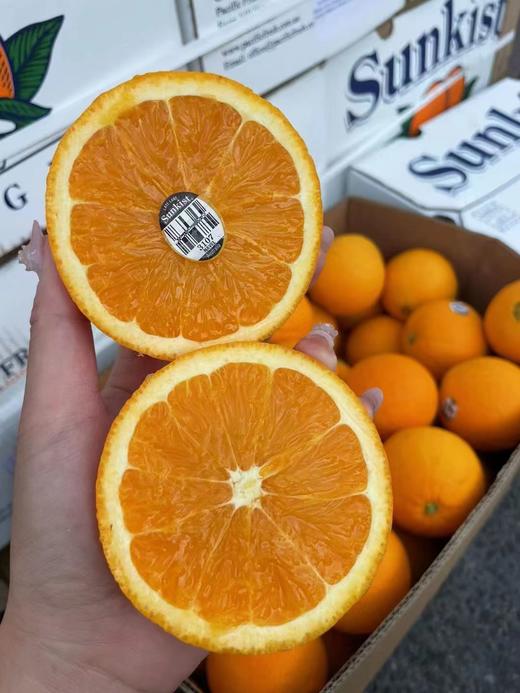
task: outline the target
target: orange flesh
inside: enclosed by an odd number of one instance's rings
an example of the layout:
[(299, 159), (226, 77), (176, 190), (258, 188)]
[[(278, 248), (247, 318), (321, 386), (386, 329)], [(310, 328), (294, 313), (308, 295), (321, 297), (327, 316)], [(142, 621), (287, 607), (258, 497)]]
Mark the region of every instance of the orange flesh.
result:
[(194, 611), (203, 618), (226, 627), (248, 622), (260, 625), (279, 625), (306, 612), (323, 600), (327, 587), (336, 583), (347, 574), (367, 540), (371, 519), (370, 504), (365, 494), (367, 470), (357, 438), (349, 427), (339, 422), (339, 412), (333, 400), (304, 375), (282, 368), (273, 371), (262, 365), (241, 363), (226, 365), (208, 375), (197, 376), (176, 386), (166, 400), (151, 406), (140, 419), (129, 446), (128, 463), (119, 491), (125, 524), (131, 535), (131, 557), (142, 578), (174, 606)]
[[(163, 337), (183, 337), (201, 342), (236, 332), (240, 326), (252, 325), (262, 320), (283, 297), (291, 279), (290, 264), (296, 260), (302, 249), (304, 214), (298, 198), (299, 178), (290, 156), (265, 127), (253, 121), (244, 122), (235, 108), (211, 98), (180, 95), (167, 101), (146, 101), (125, 111), (113, 124), (98, 130), (84, 146), (73, 166), (69, 180), (69, 191), (74, 204), (71, 215), (71, 241), (74, 252), (87, 269), (89, 284), (107, 310), (121, 321), (135, 321), (147, 333)], [(185, 190), (199, 195), (213, 207), (224, 223), (225, 243), (220, 253), (212, 261), (196, 262), (183, 258), (169, 247), (159, 227), (159, 210), (166, 197)]]

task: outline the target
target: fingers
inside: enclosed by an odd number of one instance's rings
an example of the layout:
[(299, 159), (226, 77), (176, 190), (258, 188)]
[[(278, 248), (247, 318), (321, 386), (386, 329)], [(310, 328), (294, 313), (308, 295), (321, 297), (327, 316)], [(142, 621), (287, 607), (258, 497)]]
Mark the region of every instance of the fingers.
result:
[(310, 286), (314, 284), (322, 270), (325, 263), (327, 253), (334, 239), (334, 233), (332, 229), (328, 226), (324, 226), (322, 232), (321, 242), (319, 254), (318, 259), (313, 277), (311, 281)]
[(114, 417), (128, 398), (142, 383), (146, 376), (164, 366), (166, 363), (121, 347), (119, 351), (109, 377), (102, 393), (103, 400), (110, 415)]
[[(319, 324), (314, 326), (311, 332), (295, 346), (295, 349), (312, 357), (319, 361), (328, 368), (335, 371), (337, 364), (337, 358), (334, 349), (334, 340), (337, 335), (337, 331), (332, 325), (326, 324)], [(380, 388), (374, 387), (364, 392), (360, 399), (364, 407), (371, 418), (375, 416), (383, 401), (383, 393)]]
[(373, 418), (382, 404), (383, 402), (383, 393), (381, 389), (376, 387), (366, 390), (361, 397), (361, 401), (367, 412), (371, 418)]
[(338, 333), (336, 329), (330, 324), (318, 324), (313, 327), (310, 333), (296, 344), (295, 349), (312, 357), (319, 361), (328, 368), (334, 371), (336, 370), (337, 358), (334, 349), (334, 340)]
[(80, 312), (69, 297), (57, 273), (46, 237), (42, 235), (39, 225), (35, 221), (31, 243), (20, 253), (20, 259), (28, 269), (38, 272), (39, 280), (31, 317), (31, 329), (27, 378), (22, 421), (33, 418), (42, 422), (50, 417), (54, 419), (79, 409), (86, 413), (85, 408), (94, 400), (97, 389), (97, 370), (90, 323)]

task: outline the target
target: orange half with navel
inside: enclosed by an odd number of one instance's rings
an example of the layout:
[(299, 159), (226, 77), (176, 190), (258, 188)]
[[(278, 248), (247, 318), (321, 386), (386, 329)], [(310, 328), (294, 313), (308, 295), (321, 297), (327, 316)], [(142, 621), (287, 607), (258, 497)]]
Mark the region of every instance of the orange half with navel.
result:
[(391, 489), (385, 453), (374, 425), (353, 393), (336, 375), (309, 357), (277, 345), (262, 343), (238, 343), (201, 349), (181, 357), (146, 380), (142, 387), (130, 398), (114, 422), (104, 447), (97, 483), (97, 513), (102, 545), (110, 568), (121, 589), (138, 610), (178, 638), (215, 652), (260, 653), (286, 649), (317, 637), (333, 625), (366, 591), (384, 551), (391, 522)]

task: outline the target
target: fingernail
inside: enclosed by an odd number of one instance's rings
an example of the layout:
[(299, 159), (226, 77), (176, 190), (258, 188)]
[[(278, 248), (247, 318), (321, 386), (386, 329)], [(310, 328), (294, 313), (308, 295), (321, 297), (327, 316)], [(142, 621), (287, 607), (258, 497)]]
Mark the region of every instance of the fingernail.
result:
[(374, 417), (381, 406), (383, 402), (384, 397), (383, 392), (379, 387), (375, 387), (367, 390), (363, 393), (362, 398), (363, 402), (369, 411), (370, 415)]
[(31, 237), (30, 241), (19, 250), (18, 257), (18, 261), (25, 266), (26, 271), (34, 271), (39, 277), (42, 267), (44, 237), (39, 224), (36, 220), (33, 223)]
[(334, 239), (335, 235), (333, 229), (327, 226), (323, 226), (323, 243), (325, 247), (325, 249), (328, 249), (332, 243)]
[(334, 347), (334, 338), (338, 335), (338, 331), (334, 327), (333, 325), (327, 323), (315, 324), (308, 336), (311, 337), (320, 337), (325, 340), (330, 348), (333, 349)]

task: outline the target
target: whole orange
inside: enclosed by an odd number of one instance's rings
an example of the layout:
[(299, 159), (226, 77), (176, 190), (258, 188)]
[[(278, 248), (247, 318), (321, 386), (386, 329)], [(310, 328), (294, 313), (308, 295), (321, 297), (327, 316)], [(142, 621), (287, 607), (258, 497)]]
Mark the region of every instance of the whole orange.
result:
[(403, 352), (417, 359), (431, 371), (435, 377), (439, 378), (451, 367), (461, 362), (487, 353), (482, 321), (478, 313), (469, 305), (460, 301), (451, 301), (447, 299), (440, 299), (419, 306), (410, 316), (404, 326), (401, 339)]
[(325, 647), (321, 638), (286, 651), (262, 655), (209, 654), (206, 667), (208, 682), (211, 693), (318, 693), (326, 682), (328, 665)]
[(379, 565), (371, 585), (360, 600), (338, 621), (334, 627), (349, 634), (367, 634), (376, 629), (407, 593), (412, 583), (410, 562), (405, 549), (399, 537), (392, 531), (389, 536), (385, 553)]
[(444, 256), (433, 250), (420, 248), (405, 251), (393, 257), (387, 264), (386, 276), (382, 299), (384, 307), (389, 314), (398, 319), (404, 320), (420, 305), (429, 301), (442, 298), (452, 299), (456, 296), (458, 284), (456, 275), (452, 265)]
[(385, 273), (384, 260), (378, 248), (371, 240), (364, 236), (356, 234), (347, 234), (335, 238), (328, 252), (324, 268), (310, 293), (313, 300), (335, 315), (354, 315), (369, 308), (378, 300), (383, 288)]
[(386, 441), (385, 446), (390, 465), (394, 499), (394, 522), (400, 527), (415, 534), (430, 536), (448, 536), (454, 532), (485, 493), (486, 485), (484, 469), (475, 452), (462, 438), (449, 431), (433, 427), (416, 427), (397, 432)]
[(357, 395), (361, 396), (368, 388), (379, 387), (383, 392), (384, 400), (374, 418), (375, 424), (383, 440), (399, 429), (430, 424), (436, 416), (438, 405), (438, 393), (436, 384), (432, 376), (424, 366), (412, 358), (401, 354), (379, 354), (360, 361), (352, 367), (347, 377), (347, 382)]
[(503, 287), (491, 301), (486, 310), (484, 318), (484, 327), (487, 338), (493, 350), (501, 356), (520, 363), (520, 279)]
[(354, 364), (365, 358), (376, 354), (385, 353), (401, 352), (401, 341), (402, 323), (394, 318), (384, 315), (380, 315), (367, 320), (356, 326), (349, 335), (346, 342), (345, 351), (345, 355), (348, 362)]
[(475, 448), (484, 451), (496, 451), (512, 448), (520, 442), (520, 367), (502, 358), (488, 356), (472, 359), (455, 366), (446, 373), (442, 381), (440, 391), (441, 407), (441, 419), (444, 426), (462, 437)]
[(350, 366), (341, 359), (338, 359), (337, 362), (336, 373), (343, 381), (347, 382), (348, 375), (351, 369)]
[(294, 311), (284, 323), (271, 335), (270, 342), (287, 346), (292, 348), (299, 341), (312, 329), (314, 316), (312, 307), (310, 302), (305, 295), (297, 305)]

